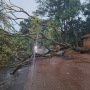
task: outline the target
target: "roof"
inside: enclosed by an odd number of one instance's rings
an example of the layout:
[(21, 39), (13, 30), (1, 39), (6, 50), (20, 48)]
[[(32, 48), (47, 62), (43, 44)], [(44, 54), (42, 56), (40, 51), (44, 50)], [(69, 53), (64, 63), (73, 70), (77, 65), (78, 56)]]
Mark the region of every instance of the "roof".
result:
[(87, 34), (83, 37), (86, 38), (90, 37), (90, 34)]

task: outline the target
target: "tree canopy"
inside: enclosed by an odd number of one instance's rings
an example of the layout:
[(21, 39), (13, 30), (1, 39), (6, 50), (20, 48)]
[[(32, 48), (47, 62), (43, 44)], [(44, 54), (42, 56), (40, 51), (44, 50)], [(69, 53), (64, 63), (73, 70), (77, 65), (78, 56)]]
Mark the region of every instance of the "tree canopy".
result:
[[(7, 62), (7, 61), (11, 60), (11, 62), (19, 60), (19, 65), (25, 64), (23, 63), (27, 61), (27, 58), (31, 58), (29, 59), (31, 60), (33, 56), (33, 51), (35, 44), (36, 39), (38, 33), (38, 46), (43, 49), (48, 51), (43, 54), (40, 54), (36, 53), (37, 58), (39, 56), (47, 57), (50, 56), (58, 56), (62, 55), (69, 50), (74, 50), (80, 52), (89, 52), (90, 50), (90, 49), (86, 50), (82, 48), (78, 48), (78, 47), (82, 47), (82, 43), (83, 37), (85, 34), (90, 33), (90, 2), (81, 4), (80, 1), (81, 0), (36, 0), (36, 2), (38, 5), (38, 6), (37, 10), (33, 12), (34, 14), (33, 16), (29, 15), (30, 14), (20, 7), (15, 5), (10, 2), (10, 5), (9, 5), (5, 2), (2, 0), (0, 2), (0, 12), (1, 10), (0, 19), (1, 23), (0, 24), (0, 44), (0, 55), (2, 56), (2, 60), (0, 60), (0, 64), (6, 64)], [(14, 13), (16, 12), (20, 12), (24, 13), (29, 17), (27, 18), (18, 18)], [(18, 31), (15, 29), (14, 24), (18, 24), (20, 26), (20, 30)], [(38, 16), (43, 16), (49, 17), (46, 19), (42, 19), (39, 17), (38, 19)], [(63, 50), (63, 53), (61, 54), (56, 54), (61, 50)], [(21, 19), (21, 21), (19, 24), (16, 20)], [(53, 49), (49, 46), (53, 45), (54, 47)], [(81, 13), (84, 16), (82, 17), (81, 18)], [(57, 46), (59, 47), (57, 50)], [(82, 18), (84, 17), (85, 19)], [(12, 59), (13, 57), (13, 61)]]

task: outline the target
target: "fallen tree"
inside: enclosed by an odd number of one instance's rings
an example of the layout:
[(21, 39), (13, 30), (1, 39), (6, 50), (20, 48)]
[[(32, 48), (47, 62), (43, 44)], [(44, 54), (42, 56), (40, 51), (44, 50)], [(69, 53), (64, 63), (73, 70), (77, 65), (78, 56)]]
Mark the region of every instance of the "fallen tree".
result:
[[(50, 58), (56, 56), (64, 56), (65, 54), (66, 53), (72, 50), (77, 51), (75, 52), (85, 53), (89, 53), (90, 51), (90, 49), (85, 49), (76, 47), (65, 41), (63, 37), (65, 37), (66, 36), (62, 36), (62, 34), (58, 28), (50, 24), (48, 19), (45, 21), (35, 16), (32, 16), (27, 12), (23, 9), (22, 8), (11, 3), (10, 0), (9, 0), (10, 4), (9, 5), (5, 2), (2, 0), (0, 1), (1, 5), (3, 3), (4, 6), (0, 5), (3, 8), (0, 11), (1, 11), (0, 16), (3, 22), (2, 25), (3, 23), (4, 28), (2, 27), (0, 27), (0, 31), (2, 43), (0, 41), (0, 54), (3, 54), (9, 56), (14, 56), (12, 57), (18, 60), (18, 62), (16, 63), (13, 62), (13, 63), (9, 65), (0, 65), (0, 67), (9, 67), (14, 68), (12, 72), (10, 73), (14, 75), (22, 66), (28, 64), (29, 62), (29, 64), (33, 63), (31, 62), (34, 57), (34, 53), (35, 55), (35, 57), (45, 57)], [(31, 42), (27, 44), (29, 44), (29, 45), (33, 52), (29, 52), (29, 53), (25, 50), (23, 51), (21, 50), (22, 48), (18, 50), (17, 51), (16, 46), (10, 43), (10, 37), (15, 37), (14, 40), (16, 37), (21, 38), (23, 38), (19, 40), (21, 41), (26, 39)], [(15, 12), (27, 14), (28, 18), (22, 18), (18, 17), (14, 14)], [(20, 31), (20, 32), (17, 31), (14, 26), (16, 24), (22, 28), (24, 29), (22, 30), (27, 30), (28, 33), (24, 33)], [(44, 51), (41, 53), (35, 52), (34, 47), (36, 45), (40, 47), (37, 49), (41, 49)], [(2, 50), (2, 46), (5, 44), (6, 46), (10, 46), (9, 47), (8, 51), (7, 48), (7, 47), (3, 49)], [(23, 20), (23, 22), (22, 23), (18, 23), (17, 20)], [(77, 39), (77, 35), (75, 31), (76, 40)], [(27, 45), (24, 43), (24, 44), (22, 42), (23, 46)], [(24, 57), (20, 57), (20, 53), (22, 56), (26, 56)], [(30, 44), (33, 44), (33, 47), (30, 46)], [(30, 27), (29, 28), (29, 23), (32, 26)], [(53, 45), (53, 47), (52, 48), (49, 46)], [(5, 50), (7, 50), (7, 51), (3, 51)], [(10, 27), (5, 27), (8, 26)], [(38, 39), (37, 37), (38, 34)], [(5, 39), (2, 38), (4, 37)], [(35, 42), (37, 41), (38, 43)], [(58, 49), (57, 47), (58, 45)]]
[[(42, 54), (36, 53), (36, 57), (47, 57), (58, 56), (62, 56), (67, 52), (71, 50), (73, 50), (77, 52), (84, 53), (89, 53), (90, 51), (90, 49), (86, 49), (80, 48), (73, 46), (65, 41), (62, 36), (62, 32), (61, 34), (59, 29), (58, 31), (58, 28), (57, 28), (49, 23), (48, 24), (48, 19), (44, 24), (44, 21), (35, 16), (32, 16), (23, 9), (22, 8), (15, 5), (10, 2), (10, 0), (9, 0), (10, 4), (9, 6), (8, 4), (3, 2), (6, 6), (5, 8), (2, 8), (2, 12), (4, 10), (5, 12), (5, 10), (9, 12), (7, 13), (6, 11), (5, 15), (6, 14), (5, 16), (6, 20), (4, 21), (8, 21), (8, 20), (12, 21), (16, 24), (17, 24), (25, 30), (29, 31), (28, 32), (27, 34), (22, 34), (21, 32), (17, 32), (17, 31), (14, 26), (11, 22), (8, 23), (12, 29), (13, 29), (15, 33), (8, 32), (10, 33), (6, 34), (8, 33), (3, 34), (5, 38), (6, 37), (17, 37), (28, 38), (26, 39), (30, 40), (31, 43), (33, 43), (33, 50), (34, 48), (34, 47), (36, 43), (35, 43), (37, 39), (37, 34), (38, 36), (38, 42), (37, 46), (39, 46), (39, 42), (44, 44), (41, 44), (42, 47), (43, 45), (44, 50), (46, 50), (48, 51)], [(17, 70), (19, 66), (21, 66), (25, 63), (27, 62), (27, 57), (30, 58), (31, 61), (33, 54), (32, 52), (32, 55), (30, 55), (28, 54), (26, 58), (23, 58), (25, 59), (18, 57), (20, 56), (12, 55), (19, 60), (20, 60), (20, 62), (17, 66), (17, 68), (11, 73), (13, 73)], [(29, 17), (27, 18), (18, 18), (14, 13), (16, 12), (20, 12), (24, 13)], [(31, 24), (31, 25), (30, 29), (27, 25), (23, 25), (25, 24), (23, 21), (23, 24), (20, 24), (16, 21), (20, 19), (23, 20), (26, 22)], [(50, 45), (59, 46), (59, 47), (57, 50), (56, 48), (52, 49), (49, 47)], [(42, 28), (46, 28), (45, 30)], [(2, 2), (4, 0), (0, 1)], [(58, 39), (56, 37), (57, 35)], [(18, 53), (18, 51), (15, 52)], [(3, 16), (3, 13), (2, 14)]]

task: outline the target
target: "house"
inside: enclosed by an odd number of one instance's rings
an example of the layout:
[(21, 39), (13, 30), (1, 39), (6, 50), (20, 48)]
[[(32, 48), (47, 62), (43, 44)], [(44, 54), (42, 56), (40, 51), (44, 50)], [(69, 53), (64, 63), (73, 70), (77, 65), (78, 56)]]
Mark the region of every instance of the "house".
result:
[(83, 44), (83, 48), (86, 49), (90, 49), (90, 34), (86, 34), (84, 37)]

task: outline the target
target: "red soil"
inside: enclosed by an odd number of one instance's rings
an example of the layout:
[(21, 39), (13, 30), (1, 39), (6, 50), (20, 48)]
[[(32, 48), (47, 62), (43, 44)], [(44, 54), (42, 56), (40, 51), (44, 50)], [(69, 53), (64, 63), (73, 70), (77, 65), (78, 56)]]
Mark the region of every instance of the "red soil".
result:
[(32, 82), (31, 81), (31, 68), (29, 73), (28, 76), (28, 81), (24, 87), (24, 90), (90, 90), (90, 54), (82, 54), (76, 53), (74, 54), (69, 54), (64, 57), (59, 57), (47, 58), (43, 58), (36, 60), (34, 70)]

